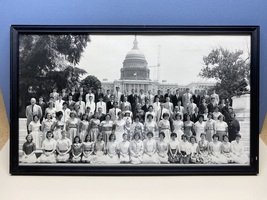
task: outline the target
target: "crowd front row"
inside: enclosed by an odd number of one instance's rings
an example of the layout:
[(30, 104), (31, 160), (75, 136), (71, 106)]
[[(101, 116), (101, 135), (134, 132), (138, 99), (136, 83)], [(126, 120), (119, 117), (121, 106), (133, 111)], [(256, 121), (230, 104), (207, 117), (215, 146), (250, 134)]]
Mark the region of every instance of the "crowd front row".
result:
[(141, 136), (137, 131), (130, 140), (127, 133), (123, 133), (121, 142), (116, 142), (116, 135), (112, 133), (108, 135), (108, 142), (104, 142), (104, 136), (101, 132), (96, 136), (97, 140), (93, 141), (90, 134), (86, 134), (84, 141), (81, 141), (80, 136), (75, 136), (72, 142), (67, 136), (67, 132), (63, 129), (61, 132), (61, 138), (57, 140), (54, 139), (54, 133), (51, 131), (47, 131), (46, 138), (42, 143), (42, 151), (41, 155), (37, 156), (36, 149), (36, 144), (34, 143), (32, 134), (28, 134), (26, 137), (26, 141), (23, 145), (23, 155), (19, 162), (26, 163), (65, 163), (69, 162), (76, 163), (107, 164), (131, 163), (132, 164), (160, 164), (175, 163), (186, 164), (190, 163), (195, 164), (225, 164), (229, 163), (248, 164), (249, 160), (248, 156), (244, 151), (244, 147), (241, 141), (241, 135), (237, 134), (235, 139), (230, 143), (227, 135), (223, 135), (223, 141), (219, 141), (219, 134), (213, 134), (211, 142), (207, 141), (205, 133), (201, 133), (198, 142), (195, 136), (188, 137), (185, 133), (181, 137), (181, 141), (177, 140), (177, 134), (173, 132), (170, 135), (170, 140), (165, 140), (165, 134), (162, 130), (159, 134), (159, 138), (155, 139), (153, 132), (148, 132), (146, 139), (142, 140)]

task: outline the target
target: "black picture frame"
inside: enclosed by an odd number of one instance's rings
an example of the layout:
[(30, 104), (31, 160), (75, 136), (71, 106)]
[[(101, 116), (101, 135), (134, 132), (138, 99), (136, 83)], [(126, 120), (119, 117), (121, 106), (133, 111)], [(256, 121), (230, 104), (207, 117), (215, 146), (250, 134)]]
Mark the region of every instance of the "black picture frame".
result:
[[(79, 175), (102, 176), (121, 176), (136, 175), (140, 176), (153, 175), (164, 175), (168, 176), (181, 175), (257, 175), (259, 171), (259, 78), (259, 58), (260, 54), (259, 49), (260, 44), (259, 36), (260, 26), (162, 26), (126, 25), (120, 26), (116, 25), (100, 26), (75, 25), (77, 26), (63, 25), (12, 25), (10, 29), (11, 48), (10, 52), (11, 60), (10, 58), (11, 102), (11, 106), (10, 111), (11, 115), (10, 124), (11, 135), (10, 142), (10, 173), (13, 175)], [(19, 162), (19, 97), (19, 43), (19, 38), (21, 34), (84, 34), (84, 33), (104, 35), (180, 35), (200, 36), (203, 35), (207, 36), (212, 35), (248, 35), (251, 39), (250, 49), (251, 53), (251, 63), (250, 67), (251, 71), (250, 92), (250, 105), (254, 107), (250, 111), (250, 128), (250, 138), (249, 142), (250, 148), (249, 165), (163, 165), (94, 165), (26, 165), (21, 165)]]

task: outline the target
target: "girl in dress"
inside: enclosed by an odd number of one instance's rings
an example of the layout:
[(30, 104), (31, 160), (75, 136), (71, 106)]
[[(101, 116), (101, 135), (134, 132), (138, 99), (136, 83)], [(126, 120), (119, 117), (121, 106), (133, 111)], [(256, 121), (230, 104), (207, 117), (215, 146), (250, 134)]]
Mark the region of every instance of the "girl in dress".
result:
[(158, 158), (160, 163), (163, 164), (169, 163), (168, 158), (168, 144), (169, 143), (165, 142), (165, 134), (162, 130), (159, 134), (159, 139), (156, 144), (157, 144), (157, 148)]
[(71, 111), (70, 114), (70, 118), (67, 120), (66, 125), (66, 130), (68, 134), (68, 138), (72, 140), (72, 142), (77, 135), (78, 137), (79, 129), (79, 120), (80, 119), (76, 118), (76, 113), (73, 111)]
[(199, 115), (198, 120), (194, 125), (194, 129), (196, 136), (196, 140), (199, 141), (200, 139), (200, 134), (205, 132), (205, 127), (206, 123), (203, 121), (204, 119), (203, 115)]
[(211, 162), (215, 164), (224, 164), (228, 163), (226, 158), (221, 154), (221, 142), (219, 140), (219, 136), (216, 134), (214, 134), (213, 136), (213, 140), (214, 141), (210, 142), (209, 146), (209, 150), (211, 159)]
[(200, 137), (201, 139), (198, 143), (197, 154), (198, 152), (199, 158), (199, 162), (203, 164), (207, 164), (210, 163), (211, 159), (210, 161), (209, 150), (209, 142), (206, 138), (206, 134), (205, 133), (201, 133)]
[(58, 139), (57, 142), (56, 149), (58, 154), (57, 159), (56, 157), (57, 162), (68, 162), (69, 160), (70, 155), (69, 153), (71, 149), (71, 145), (72, 143), (70, 139), (66, 137), (67, 135), (66, 131), (64, 130), (62, 130), (61, 133), (61, 139)]
[(111, 119), (111, 115), (110, 114), (106, 114), (106, 116), (105, 120), (100, 123), (100, 131), (103, 135), (103, 139), (105, 143), (105, 145), (107, 145), (109, 136), (113, 131), (113, 127), (114, 123), (113, 122)]
[(26, 141), (23, 145), (22, 151), (23, 149), (23, 155), (21, 159), (21, 162), (24, 163), (33, 163), (37, 162), (36, 153), (35, 155), (36, 146), (34, 142), (33, 144), (33, 138), (31, 134), (28, 134), (26, 137)]
[(130, 153), (129, 155), (130, 142), (126, 139), (128, 139), (128, 135), (129, 134), (125, 133), (123, 135), (123, 140), (120, 144), (119, 142), (118, 148), (119, 152), (119, 157), (120, 163), (129, 163), (130, 161)]
[(106, 163), (111, 164), (117, 164), (121, 161), (119, 161), (118, 152), (118, 143), (116, 141), (116, 137), (114, 133), (111, 133), (109, 137), (109, 141), (107, 145), (107, 153), (104, 158)]
[(55, 155), (56, 147), (57, 143), (55, 139), (53, 139), (54, 136), (52, 131), (48, 131), (46, 135), (46, 139), (43, 141), (42, 146), (43, 153), (41, 155), (37, 160), (37, 162), (46, 163), (56, 163), (56, 159)]
[(156, 153), (157, 150), (156, 143), (155, 139), (153, 138), (153, 134), (152, 132), (148, 132), (147, 134), (147, 138), (148, 139), (144, 140), (144, 150), (143, 159), (143, 163), (148, 164), (158, 164), (159, 162), (158, 157)]
[(183, 126), (184, 124), (182, 120), (182, 115), (177, 113), (176, 115), (175, 113), (175, 119), (174, 117), (173, 124), (174, 130), (173, 132), (177, 134), (177, 136), (179, 143), (181, 140), (181, 136), (184, 134), (183, 130)]
[(80, 122), (79, 127), (80, 132), (79, 135), (81, 139), (81, 141), (84, 141), (85, 140), (85, 136), (88, 134), (89, 124), (87, 117), (87, 116), (88, 115), (84, 114), (83, 113), (82, 118)]
[(187, 135), (188, 138), (193, 135), (194, 129), (194, 123), (192, 122), (189, 114), (186, 114), (185, 117), (186, 121), (184, 123), (184, 127), (183, 125), (184, 130), (184, 134)]
[(152, 114), (148, 114), (147, 117), (147, 121), (145, 121), (144, 127), (144, 131), (145, 133), (152, 132), (156, 140), (157, 138), (158, 140), (158, 127), (156, 121), (153, 120), (153, 116)]
[(56, 109), (54, 107), (54, 103), (52, 102), (48, 102), (48, 106), (45, 110), (45, 116), (47, 113), (51, 114), (52, 118), (55, 118), (56, 116)]
[(168, 156), (168, 161), (171, 163), (179, 163), (180, 157), (180, 152), (179, 141), (177, 139), (177, 135), (174, 131), (172, 134), (171, 132), (171, 140), (169, 142), (168, 147), (169, 151)]
[(51, 127), (51, 131), (52, 130), (55, 137), (53, 138), (56, 140), (60, 138), (61, 138), (61, 131), (64, 130), (65, 123), (64, 123), (62, 119), (63, 115), (63, 112), (62, 111), (58, 111), (56, 114), (56, 121), (54, 121)]
[(130, 148), (130, 162), (133, 164), (141, 164), (143, 160), (142, 154), (143, 155), (144, 148), (142, 140), (140, 140), (140, 134), (139, 132), (135, 132), (133, 136), (133, 140), (131, 141)]
[(231, 151), (231, 145), (229, 141), (229, 139), (227, 135), (223, 135), (223, 141), (221, 147), (221, 151), (223, 156), (227, 159), (228, 163), (232, 163), (233, 161), (233, 159)]
[(188, 164), (190, 159), (190, 150), (189, 146), (188, 137), (185, 133), (183, 136), (182, 134), (182, 141), (180, 143), (180, 149), (181, 155), (180, 160), (180, 164)]
[(92, 147), (94, 147), (94, 143), (91, 139), (91, 135), (89, 134), (88, 133), (85, 137), (85, 139), (83, 143), (83, 147), (82, 162), (86, 163), (90, 163), (92, 159), (92, 156), (94, 148)]
[(75, 136), (73, 141), (72, 148), (72, 157), (71, 162), (76, 163), (80, 162), (81, 160), (82, 153), (83, 151), (82, 147), (83, 147), (81, 140), (79, 136)]
[(45, 140), (47, 131), (50, 131), (53, 124), (53, 122), (51, 114), (47, 113), (45, 117), (45, 120), (42, 121), (41, 132), (42, 130), (42, 139), (41, 143)]
[(216, 133), (219, 137), (219, 141), (222, 141), (222, 136), (224, 135), (228, 135), (228, 127), (227, 123), (222, 120), (224, 120), (224, 116), (223, 115), (219, 115), (218, 120), (215, 124), (215, 129)]
[(116, 142), (119, 144), (123, 139), (122, 134), (123, 136), (124, 131), (124, 127), (126, 123), (125, 120), (122, 119), (122, 112), (118, 112), (118, 120), (117, 118), (114, 122), (114, 127), (115, 131), (114, 131), (116, 138)]
[(240, 142), (241, 136), (240, 134), (236, 134), (236, 138), (235, 140), (231, 142), (231, 151), (233, 155), (233, 159), (235, 163), (242, 164), (247, 164), (249, 163), (249, 159), (247, 155), (246, 155), (244, 151), (244, 147), (241, 141)]
[(148, 117), (147, 117), (150, 113), (153, 117), (153, 121), (157, 122), (156, 121), (156, 114), (153, 110), (153, 106), (151, 105), (149, 105), (148, 110), (145, 114), (145, 122), (149, 121), (148, 120)]
[(41, 147), (41, 142), (42, 140), (40, 130), (41, 125), (39, 121), (39, 117), (36, 115), (33, 116), (33, 121), (30, 122), (29, 127), (29, 134), (30, 132), (33, 138), (33, 143), (35, 143), (37, 149)]
[(213, 117), (212, 113), (209, 113), (208, 116), (208, 120), (206, 121), (205, 128), (206, 138), (210, 143), (212, 140), (212, 136), (214, 135), (215, 131), (215, 120), (212, 119)]
[(165, 136), (165, 141), (168, 142), (169, 142), (170, 138), (171, 128), (170, 130), (171, 126), (170, 128), (169, 114), (168, 113), (164, 113), (163, 115), (163, 119), (159, 121), (159, 132), (164, 132)]
[(99, 131), (100, 123), (101, 123), (99, 119), (98, 118), (98, 113), (95, 113), (92, 117), (91, 121), (90, 119), (89, 128), (90, 129), (89, 133), (91, 136), (92, 141), (96, 141), (97, 135), (101, 132)]
[(92, 159), (91, 163), (96, 164), (106, 163), (104, 161), (104, 154), (106, 150), (106, 146), (104, 141), (103, 140), (103, 135), (104, 134), (100, 133), (97, 135), (97, 139), (94, 144), (94, 155)]
[(189, 146), (190, 152), (190, 158), (189, 162), (192, 163), (197, 163), (199, 161), (197, 151), (198, 145), (196, 141), (197, 141), (195, 137), (193, 136), (191, 136), (189, 140), (190, 140)]
[(128, 141), (132, 140), (133, 136), (132, 138), (132, 123), (131, 125), (130, 121), (126, 121), (124, 127), (124, 133), (128, 134), (127, 135), (127, 139)]
[[(135, 121), (132, 125), (132, 133), (139, 133), (141, 138), (139, 139), (143, 140), (147, 137), (146, 136), (144, 132), (144, 125), (140, 122), (140, 118), (137, 116), (136, 115)], [(134, 139), (133, 137), (132, 139)]]

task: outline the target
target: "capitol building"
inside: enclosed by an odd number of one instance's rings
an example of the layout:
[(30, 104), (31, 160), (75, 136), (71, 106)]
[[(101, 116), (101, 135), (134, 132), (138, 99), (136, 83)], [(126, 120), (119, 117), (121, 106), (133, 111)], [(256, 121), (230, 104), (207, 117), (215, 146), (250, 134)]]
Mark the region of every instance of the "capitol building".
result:
[(123, 62), (123, 65), (120, 71), (121, 75), (119, 80), (115, 80), (111, 82), (104, 78), (102, 82), (102, 87), (105, 91), (109, 89), (111, 91), (115, 91), (115, 87), (120, 87), (120, 90), (126, 94), (131, 92), (132, 88), (138, 92), (142, 89), (146, 92), (151, 89), (152, 94), (156, 94), (159, 89), (164, 93), (169, 89), (173, 94), (178, 88), (181, 91), (185, 91), (188, 87), (192, 92), (196, 89), (202, 90), (207, 89), (215, 85), (215, 82), (201, 81), (203, 82), (193, 82), (187, 85), (183, 85), (176, 83), (168, 83), (167, 81), (151, 80), (150, 75), (150, 70), (144, 54), (143, 52), (139, 50), (136, 36), (133, 43), (133, 48), (127, 53), (125, 58)]

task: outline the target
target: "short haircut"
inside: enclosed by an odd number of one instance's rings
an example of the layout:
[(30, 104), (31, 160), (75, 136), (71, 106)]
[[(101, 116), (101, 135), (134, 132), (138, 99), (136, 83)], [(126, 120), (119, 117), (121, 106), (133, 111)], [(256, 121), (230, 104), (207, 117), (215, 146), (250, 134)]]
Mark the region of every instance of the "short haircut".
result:
[(191, 137), (190, 135), (189, 141), (191, 142), (192, 139), (195, 139), (196, 142), (196, 137), (192, 135)]
[(58, 111), (57, 113), (56, 111), (56, 117), (58, 117), (64, 114), (63, 113), (62, 111)]
[(226, 136), (229, 140), (229, 138), (228, 135), (224, 134), (222, 137), (223, 141)]
[(149, 131), (147, 134), (147, 136), (150, 135), (153, 137), (154, 136), (153, 132)]
[[(90, 133), (89, 135), (88, 133), (85, 137), (84, 142), (91, 142), (92, 140)], [(89, 139), (88, 140), (88, 138), (89, 138)]]
[(165, 138), (165, 134), (162, 130), (159, 134), (160, 137), (162, 134), (163, 138)]
[(73, 142), (74, 144), (75, 142), (75, 141), (78, 137), (79, 141), (77, 142), (81, 143), (82, 142), (80, 137), (78, 135), (74, 137)]
[(184, 134), (181, 136), (181, 139), (186, 138), (187, 141), (188, 137), (188, 136)]
[(150, 115), (151, 116), (153, 120), (153, 115), (152, 114), (148, 114), (147, 117), (148, 119)]
[(213, 140), (216, 136), (219, 140), (219, 135), (217, 134), (215, 134), (212, 136)]
[(177, 134), (174, 132), (172, 132), (170, 136), (170, 137), (174, 137), (177, 138)]
[(168, 113), (164, 113), (163, 116), (164, 119), (166, 116), (169, 117), (169, 114)]
[(47, 131), (46, 136), (46, 138), (48, 138), (48, 134), (51, 134), (52, 138), (54, 138), (54, 135), (52, 131)]
[(109, 141), (111, 141), (112, 137), (113, 136), (114, 136), (114, 140), (116, 140), (116, 135), (113, 133), (112, 132), (109, 136)]
[(138, 136), (140, 140), (141, 137), (139, 133), (137, 132), (135, 132), (133, 136), (133, 138), (134, 140), (136, 136)]
[(33, 138), (32, 134), (27, 134), (25, 138), (27, 140), (25, 141), (29, 141), (27, 139), (30, 135), (31, 137), (31, 141), (30, 142), (34, 141), (33, 140)]

